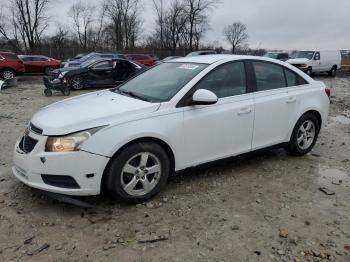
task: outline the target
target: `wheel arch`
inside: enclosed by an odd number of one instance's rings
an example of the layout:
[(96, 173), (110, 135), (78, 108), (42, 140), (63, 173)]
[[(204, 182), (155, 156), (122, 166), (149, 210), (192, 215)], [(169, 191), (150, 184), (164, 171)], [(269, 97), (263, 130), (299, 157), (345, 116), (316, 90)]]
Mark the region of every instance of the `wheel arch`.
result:
[(294, 123), (291, 130), (290, 129), (289, 138), (290, 139), (294, 129), (296, 125), (300, 118), (306, 114), (310, 113), (314, 115), (317, 119), (318, 120), (319, 128), (321, 128), (323, 123), (322, 119), (322, 115), (321, 114), (318, 110), (314, 109), (309, 109), (304, 112), (300, 114)]
[(142, 137), (136, 138), (126, 143), (117, 150), (110, 159), (104, 170), (101, 181), (101, 192), (103, 192), (105, 187), (104, 182), (106, 175), (108, 169), (112, 161), (119, 153), (132, 144), (136, 143), (147, 142), (153, 142), (157, 144), (163, 148), (166, 152), (169, 158), (170, 164), (170, 174), (173, 174), (175, 171), (175, 155), (171, 147), (163, 140), (162, 139), (150, 136), (145, 136), (147, 137)]

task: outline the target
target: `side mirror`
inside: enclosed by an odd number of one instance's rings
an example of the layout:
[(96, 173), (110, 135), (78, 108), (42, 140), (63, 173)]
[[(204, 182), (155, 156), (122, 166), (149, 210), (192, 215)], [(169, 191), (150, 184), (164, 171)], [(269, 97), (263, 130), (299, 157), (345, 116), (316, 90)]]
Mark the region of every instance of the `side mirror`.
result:
[(192, 97), (192, 100), (191, 105), (209, 105), (217, 103), (218, 99), (218, 97), (211, 91), (204, 89), (199, 89), (195, 91)]

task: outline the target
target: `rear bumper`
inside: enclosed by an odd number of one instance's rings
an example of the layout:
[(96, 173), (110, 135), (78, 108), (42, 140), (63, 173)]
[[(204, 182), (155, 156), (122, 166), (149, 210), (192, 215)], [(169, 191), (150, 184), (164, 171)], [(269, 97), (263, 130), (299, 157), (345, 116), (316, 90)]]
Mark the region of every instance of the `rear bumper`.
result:
[[(31, 187), (42, 190), (61, 194), (81, 196), (86, 195), (96, 195), (100, 193), (102, 176), (105, 168), (110, 158), (93, 154), (83, 151), (60, 153), (45, 152), (46, 136), (36, 135), (30, 131), (29, 136), (38, 141), (33, 150), (28, 153), (23, 152), (19, 146), (20, 141), (17, 142), (14, 149), (13, 158), (14, 165), (12, 169), (14, 176), (23, 183)], [(75, 180), (78, 186), (74, 188), (53, 185), (43, 180), (50, 176), (54, 179), (62, 177), (62, 182), (69, 176)]]

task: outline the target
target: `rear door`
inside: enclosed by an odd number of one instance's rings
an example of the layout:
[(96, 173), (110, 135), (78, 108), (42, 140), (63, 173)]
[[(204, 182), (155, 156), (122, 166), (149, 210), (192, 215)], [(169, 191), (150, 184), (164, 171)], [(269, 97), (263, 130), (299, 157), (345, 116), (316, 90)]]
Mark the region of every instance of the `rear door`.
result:
[(253, 150), (262, 148), (288, 141), (289, 132), (294, 120), (298, 97), (294, 94), (289, 93), (287, 80), (285, 76), (284, 67), (274, 63), (261, 61), (252, 61), (251, 63), (254, 73), (256, 81), (256, 92), (254, 92), (254, 107), (255, 107), (253, 136), (252, 145)]
[(28, 56), (27, 57), (23, 57), (22, 59), (24, 64), (26, 73), (34, 73), (36, 69), (35, 68), (34, 57)]

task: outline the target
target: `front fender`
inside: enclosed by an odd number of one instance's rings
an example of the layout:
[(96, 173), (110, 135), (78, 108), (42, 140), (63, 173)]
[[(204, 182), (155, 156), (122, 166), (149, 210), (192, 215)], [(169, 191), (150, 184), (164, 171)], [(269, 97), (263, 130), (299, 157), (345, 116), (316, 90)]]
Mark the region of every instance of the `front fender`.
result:
[(183, 124), (183, 112), (179, 112), (174, 114), (157, 116), (132, 121), (105, 128), (95, 134), (88, 140), (84, 143), (81, 149), (92, 153), (108, 157), (113, 157), (116, 152), (125, 145), (135, 140), (142, 138), (155, 138), (161, 140), (169, 146), (173, 152), (175, 159), (175, 168), (180, 166), (183, 161), (183, 154), (181, 154), (184, 145)]

